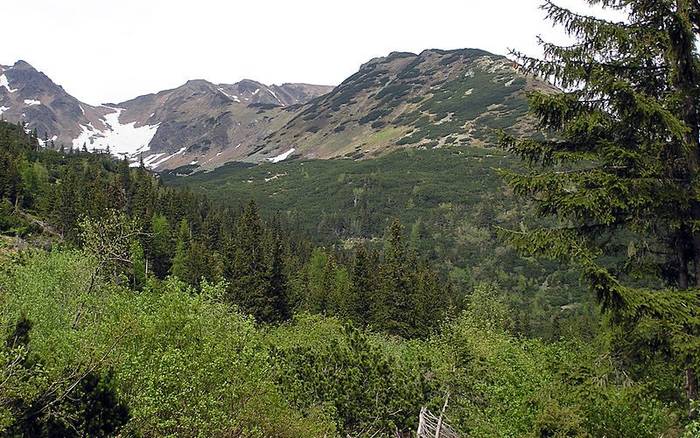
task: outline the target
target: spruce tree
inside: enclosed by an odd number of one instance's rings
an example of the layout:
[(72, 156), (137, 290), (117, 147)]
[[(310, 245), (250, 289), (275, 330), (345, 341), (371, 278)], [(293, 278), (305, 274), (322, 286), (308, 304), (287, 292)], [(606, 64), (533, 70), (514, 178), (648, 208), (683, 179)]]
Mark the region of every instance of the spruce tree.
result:
[(263, 239), (263, 225), (256, 205), (252, 200), (246, 207), (237, 224), (233, 259), (230, 267), (226, 270), (230, 281), (229, 296), (230, 300), (244, 311), (254, 316), (260, 322), (274, 322), (287, 316), (277, 313), (279, 303), (275, 302), (275, 297), (271, 296), (270, 275), (277, 270), (269, 267), (270, 260), (266, 257)]
[(328, 300), (329, 290), (331, 286), (328, 274), (328, 265), (332, 263), (329, 256), (324, 249), (319, 247), (314, 249), (305, 267), (307, 276), (307, 287), (306, 296), (304, 300), (304, 306), (307, 310), (318, 313), (325, 314), (328, 309)]
[(403, 227), (397, 218), (392, 223), (387, 230), (383, 259), (379, 270), (380, 276), (377, 298), (374, 302), (373, 316), (374, 324), (377, 328), (381, 328), (392, 334), (410, 337), (415, 333), (411, 323), (413, 316), (413, 286), (411, 276), (412, 271), (415, 267), (409, 267), (408, 249), (403, 236)]
[(147, 261), (145, 257), (143, 248), (138, 240), (134, 239), (131, 244), (130, 249), (130, 253), (132, 284), (135, 290), (140, 290), (146, 284), (147, 272)]
[[(568, 47), (542, 42), (544, 59), (535, 59), (514, 52), (525, 71), (546, 78), (565, 91), (558, 93), (534, 92), (530, 97), (530, 107), (544, 135), (533, 138), (503, 137), (503, 145), (530, 164), (526, 172), (503, 171), (506, 180), (517, 194), (531, 197), (540, 216), (555, 218), (553, 225), (505, 232), (512, 243), (528, 252), (576, 263), (604, 308), (631, 333), (643, 337), (646, 344), (665, 344), (685, 369), (686, 398), (697, 399), (697, 380), (694, 370), (700, 365), (698, 333), (698, 296), (696, 288), (700, 287), (700, 178), (700, 154), (698, 116), (700, 65), (695, 45), (700, 23), (700, 5), (695, 0), (586, 0), (589, 4), (626, 11), (627, 19), (620, 23), (578, 14), (548, 1), (543, 6), (550, 20), (561, 26), (577, 41)], [(605, 262), (605, 256), (625, 261), (617, 265)]]
[(282, 245), (280, 237), (277, 233), (269, 232), (267, 238), (266, 247), (267, 257), (267, 298), (269, 314), (261, 318), (269, 322), (282, 321), (287, 319), (291, 316), (287, 290), (287, 278), (285, 274), (284, 269)]
[(176, 244), (175, 253), (172, 262), (170, 273), (182, 280), (187, 282), (190, 278), (190, 274), (188, 266), (188, 255), (191, 236), (189, 222), (184, 218), (179, 222)]
[(157, 214), (152, 217), (150, 227), (150, 256), (152, 268), (155, 276), (162, 279), (166, 276), (170, 268), (170, 260), (172, 252), (171, 233), (170, 226), (166, 217), (161, 214)]
[(352, 270), (352, 285), (349, 302), (349, 313), (352, 319), (362, 326), (366, 325), (370, 322), (371, 310), (373, 298), (374, 286), (370, 270), (370, 266), (367, 251), (364, 247), (359, 247), (355, 254)]

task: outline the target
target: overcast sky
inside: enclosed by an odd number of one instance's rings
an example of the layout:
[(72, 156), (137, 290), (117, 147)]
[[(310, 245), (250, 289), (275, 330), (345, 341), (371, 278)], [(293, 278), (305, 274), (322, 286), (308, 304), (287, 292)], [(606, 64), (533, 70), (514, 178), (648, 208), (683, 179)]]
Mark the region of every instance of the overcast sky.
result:
[[(559, 39), (560, 32), (553, 30), (538, 7), (543, 0), (357, 0), (351, 1), (279, 0), (19, 0), (2, 2), (3, 30), (0, 40), (0, 64), (12, 64), (18, 59), (24, 59), (46, 74), (77, 98), (92, 104), (123, 101), (139, 95), (177, 86), (189, 79), (202, 78), (215, 82), (232, 83), (246, 77), (266, 83), (301, 82), (335, 85), (356, 71), (360, 65), (371, 58), (397, 51), (419, 52), (428, 48), (452, 49), (471, 47), (505, 55), (510, 47), (537, 55), (536, 35)], [(582, 0), (559, 0), (559, 4), (581, 10)]]

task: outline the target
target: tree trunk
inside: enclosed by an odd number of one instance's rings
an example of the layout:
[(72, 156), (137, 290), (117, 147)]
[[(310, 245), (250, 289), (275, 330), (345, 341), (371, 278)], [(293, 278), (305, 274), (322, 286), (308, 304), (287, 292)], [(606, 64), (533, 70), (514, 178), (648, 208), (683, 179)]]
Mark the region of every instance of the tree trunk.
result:
[(676, 241), (677, 262), (678, 261), (677, 267), (678, 269), (678, 285), (679, 289), (683, 290), (688, 289), (689, 285), (689, 271), (688, 266), (689, 264), (686, 255), (686, 249), (683, 243), (683, 239), (681, 238)]
[[(689, 400), (697, 400), (698, 396), (698, 379), (693, 367), (687, 367), (685, 373), (685, 385), (686, 395)], [(691, 408), (689, 413), (689, 417), (691, 420), (697, 417), (698, 412)]]

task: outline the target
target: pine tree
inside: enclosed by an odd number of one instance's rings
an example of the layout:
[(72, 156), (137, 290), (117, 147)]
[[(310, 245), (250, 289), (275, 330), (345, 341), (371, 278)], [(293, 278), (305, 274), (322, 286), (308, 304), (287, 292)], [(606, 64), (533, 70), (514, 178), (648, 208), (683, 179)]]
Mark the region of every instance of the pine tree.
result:
[(349, 302), (349, 314), (357, 323), (364, 326), (370, 323), (371, 311), (374, 294), (374, 285), (370, 270), (370, 266), (367, 251), (364, 247), (359, 247), (355, 254), (352, 270), (352, 287)]
[[(556, 226), (505, 232), (513, 244), (526, 251), (575, 263), (603, 306), (630, 332), (647, 338), (645, 342), (667, 344), (677, 360), (685, 365), (686, 397), (697, 399), (697, 380), (694, 370), (700, 363), (698, 334), (698, 293), (687, 289), (700, 287), (700, 197), (698, 193), (700, 162), (698, 103), (700, 80), (700, 64), (695, 44), (700, 30), (700, 4), (686, 0), (590, 0), (586, 3), (627, 11), (627, 21), (619, 23), (577, 14), (547, 1), (544, 6), (550, 19), (576, 39), (576, 43), (565, 47), (543, 42), (545, 59), (532, 59), (515, 52), (525, 70), (548, 79), (566, 91), (559, 93), (533, 92), (529, 107), (540, 123), (544, 137), (517, 139), (505, 135), (502, 144), (532, 165), (526, 173), (502, 172), (515, 193), (532, 197), (540, 215), (556, 217)], [(614, 269), (603, 261), (604, 255), (625, 259), (625, 265)], [(649, 285), (664, 281), (664, 288), (640, 288), (634, 280), (642, 275)], [(646, 323), (646, 332), (633, 332), (637, 321)]]
[(160, 278), (164, 278), (170, 269), (170, 260), (172, 252), (171, 233), (170, 226), (166, 217), (161, 214), (157, 214), (152, 217), (150, 228), (151, 235), (150, 242), (150, 249), (149, 253), (153, 272), (156, 277)]
[(147, 261), (145, 257), (144, 251), (142, 246), (138, 240), (134, 240), (131, 244), (130, 251), (130, 257), (132, 268), (132, 280), (134, 289), (139, 290), (146, 284), (147, 272)]
[(188, 255), (191, 236), (190, 227), (187, 219), (183, 218), (179, 223), (174, 255), (170, 271), (171, 274), (186, 282), (190, 279), (190, 272), (188, 266)]
[(233, 245), (233, 258), (226, 270), (228, 278), (230, 282), (229, 295), (231, 302), (241, 307), (243, 311), (253, 315), (260, 322), (273, 322), (285, 318), (287, 314), (279, 314), (278, 312), (283, 304), (275, 299), (280, 297), (272, 296), (271, 274), (276, 273), (278, 268), (270, 269), (270, 260), (266, 257), (263, 239), (263, 225), (256, 205), (252, 200), (246, 207), (237, 223), (235, 241)]
[(408, 250), (403, 237), (403, 227), (398, 219), (392, 222), (387, 231), (382, 263), (379, 270), (380, 276), (377, 298), (374, 302), (373, 316), (374, 324), (377, 328), (382, 328), (390, 333), (407, 337), (411, 337), (415, 333), (411, 324), (413, 316), (413, 286), (411, 276), (411, 267), (409, 267)]

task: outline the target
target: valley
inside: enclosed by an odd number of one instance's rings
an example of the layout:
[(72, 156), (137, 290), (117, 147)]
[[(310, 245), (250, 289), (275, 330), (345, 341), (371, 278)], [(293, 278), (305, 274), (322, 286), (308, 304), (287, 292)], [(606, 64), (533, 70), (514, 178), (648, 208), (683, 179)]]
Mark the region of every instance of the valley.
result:
[[(69, 47), (54, 47), (47, 28), (35, 26), (25, 40), (42, 63), (57, 51), (67, 87), (79, 84), (74, 67), (88, 52), (95, 67), (86, 95), (99, 84), (124, 101), (89, 105), (24, 60), (0, 66), (0, 437), (462, 438), (696, 438), (700, 436), (700, 196), (700, 53), (700, 7), (694, 2), (580, 0), (581, 5), (619, 14), (623, 22), (578, 12), (546, 1), (538, 11), (575, 42), (569, 46), (538, 37), (540, 58), (512, 50), (505, 56), (476, 48), (424, 49), (427, 41), (449, 41), (448, 15), (430, 23), (431, 9), (441, 6), (465, 22), (458, 32), (475, 35), (488, 47), (501, 47), (493, 41), (530, 31), (520, 2), (449, 5), (404, 4), (363, 10), (360, 32), (340, 25), (356, 11), (336, 5), (298, 7), (304, 0), (263, 7), (202, 1), (178, 15), (178, 0), (154, 8), (149, 2), (125, 2), (74, 9), (51, 29), (56, 42), (79, 28)], [(101, 49), (119, 52), (134, 84), (97, 83), (114, 72), (100, 67), (101, 52), (89, 49), (99, 39)], [(247, 68), (273, 83), (283, 73), (298, 81), (272, 85), (250, 79), (226, 80)], [(152, 72), (160, 84), (183, 84), (140, 96)], [(23, 16), (59, 15), (71, 0)], [(303, 84), (300, 70), (323, 82), (339, 70), (332, 85)], [(108, 11), (116, 26), (105, 27), (94, 11)], [(477, 23), (488, 8), (500, 19)]]

